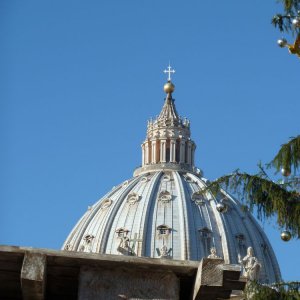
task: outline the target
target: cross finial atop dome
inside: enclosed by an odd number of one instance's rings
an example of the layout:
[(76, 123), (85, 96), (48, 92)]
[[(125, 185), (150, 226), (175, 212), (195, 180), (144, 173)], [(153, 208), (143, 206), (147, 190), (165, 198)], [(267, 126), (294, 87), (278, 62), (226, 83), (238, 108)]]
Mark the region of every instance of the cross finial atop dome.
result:
[(169, 82), (165, 83), (164, 87), (164, 91), (168, 94), (168, 98), (171, 98), (171, 95), (175, 88), (174, 84), (171, 81), (171, 73), (175, 74), (175, 70), (171, 68), (170, 63), (170, 61), (168, 66), (169, 67), (162, 72), (167, 73), (168, 73), (168, 81)]
[(171, 68), (170, 63), (170, 61), (167, 69), (166, 71), (166, 69), (163, 71), (165, 74), (168, 73), (168, 81), (171, 81), (171, 73), (173, 73), (174, 75), (175, 71), (175, 70)]

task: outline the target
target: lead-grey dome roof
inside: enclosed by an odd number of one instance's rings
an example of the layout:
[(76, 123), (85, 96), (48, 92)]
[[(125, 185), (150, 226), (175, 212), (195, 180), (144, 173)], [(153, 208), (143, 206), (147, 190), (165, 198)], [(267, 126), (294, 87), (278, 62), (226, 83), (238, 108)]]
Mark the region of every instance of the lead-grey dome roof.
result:
[[(230, 195), (223, 190), (216, 199), (211, 193), (207, 192), (205, 196), (200, 196), (196, 192), (206, 186), (207, 180), (201, 176), (201, 171), (194, 166), (194, 156), (195, 144), (190, 138), (190, 124), (188, 120), (180, 118), (177, 114), (171, 94), (167, 94), (163, 110), (175, 112), (173, 115), (162, 112), (156, 120), (148, 122), (147, 138), (142, 145), (142, 167), (134, 171), (134, 177), (115, 187), (88, 209), (70, 233), (63, 246), (63, 250), (124, 255), (132, 255), (166, 259), (189, 260), (199, 260), (208, 256), (212, 247), (216, 247), (217, 255), (225, 259), (225, 263), (238, 263), (238, 255), (245, 256), (247, 247), (252, 246), (256, 256), (262, 265), (260, 276), (261, 282), (272, 282), (280, 280), (280, 272), (277, 261), (271, 246), (265, 234), (248, 210)], [(228, 209), (225, 213), (220, 213), (215, 206), (222, 200)]]

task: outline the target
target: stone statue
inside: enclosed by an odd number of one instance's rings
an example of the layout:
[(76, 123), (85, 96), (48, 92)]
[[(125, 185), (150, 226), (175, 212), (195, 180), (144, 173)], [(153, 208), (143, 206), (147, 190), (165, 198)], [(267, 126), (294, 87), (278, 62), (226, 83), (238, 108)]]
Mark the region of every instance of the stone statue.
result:
[(72, 246), (68, 243), (67, 245), (66, 243), (64, 250), (69, 251), (70, 251), (71, 247)]
[(239, 254), (238, 256), (238, 260), (239, 262), (243, 267), (243, 276), (249, 280), (250, 281), (258, 281), (259, 277), (259, 273), (261, 268), (261, 265), (256, 257), (254, 256), (253, 249), (252, 247), (248, 247), (247, 252), (247, 254), (242, 260)]
[(123, 236), (120, 240), (119, 248), (120, 247), (124, 249), (128, 249), (129, 247), (129, 243), (130, 241), (128, 237), (127, 236)]
[(160, 250), (160, 258), (165, 258), (169, 256), (168, 251), (169, 253), (168, 247), (165, 245), (163, 245)]
[(214, 247), (213, 246), (210, 250), (210, 255), (208, 255), (208, 258), (213, 259), (220, 259), (219, 255), (218, 257), (216, 253), (216, 248)]

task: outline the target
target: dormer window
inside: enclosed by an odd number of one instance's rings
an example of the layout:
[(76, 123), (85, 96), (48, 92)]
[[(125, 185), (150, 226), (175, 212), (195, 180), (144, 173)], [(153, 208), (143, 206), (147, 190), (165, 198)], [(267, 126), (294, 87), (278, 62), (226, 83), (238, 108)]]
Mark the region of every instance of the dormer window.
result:
[(211, 237), (211, 230), (209, 228), (205, 227), (202, 227), (204, 228), (198, 230), (202, 238), (206, 238), (207, 239)]
[(204, 197), (197, 192), (194, 192), (191, 198), (192, 200), (193, 201), (194, 201), (196, 205), (201, 205), (205, 204), (205, 202)]
[(161, 191), (159, 195), (158, 200), (163, 203), (169, 203), (171, 200), (172, 199), (172, 195), (167, 191)]
[(192, 178), (188, 176), (185, 176), (185, 178), (186, 182), (193, 183), (194, 182)]
[(116, 230), (117, 236), (121, 238), (128, 235), (129, 232), (130, 231), (124, 228), (119, 228), (117, 229)]
[(194, 201), (196, 205), (201, 206), (199, 205), (204, 205), (205, 204), (205, 200), (203, 199), (198, 199)]
[(171, 230), (171, 228), (169, 226), (165, 225), (161, 225), (157, 227), (157, 230), (158, 234), (162, 236), (166, 236), (170, 234)]

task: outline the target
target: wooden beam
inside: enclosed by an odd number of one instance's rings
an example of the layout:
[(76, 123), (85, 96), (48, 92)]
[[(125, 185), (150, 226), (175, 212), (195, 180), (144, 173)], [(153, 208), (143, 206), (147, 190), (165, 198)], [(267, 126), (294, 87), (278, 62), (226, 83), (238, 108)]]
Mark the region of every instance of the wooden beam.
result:
[(241, 267), (238, 265), (226, 265), (222, 259), (209, 259), (205, 258), (207, 259), (202, 259), (199, 265), (194, 286), (193, 296), (193, 300), (198, 300), (223, 299), (229, 299), (232, 290), (243, 290), (245, 285), (245, 281), (241, 281), (240, 278)]
[(37, 253), (32, 253), (26, 250), (23, 262), (21, 273), (21, 282), (23, 298), (25, 300), (43, 300), (45, 296), (46, 266), (46, 255)]

